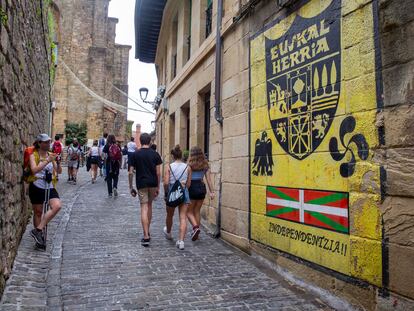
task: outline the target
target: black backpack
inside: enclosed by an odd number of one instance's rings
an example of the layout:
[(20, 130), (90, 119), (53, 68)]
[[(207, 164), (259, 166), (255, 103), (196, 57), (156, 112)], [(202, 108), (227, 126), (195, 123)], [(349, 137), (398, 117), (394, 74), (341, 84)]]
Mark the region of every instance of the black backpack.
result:
[(184, 203), (185, 199), (185, 194), (184, 192), (185, 190), (183, 186), (180, 181), (181, 178), (184, 174), (187, 169), (187, 165), (180, 177), (177, 179), (174, 174), (171, 168), (171, 166), (168, 167), (170, 167), (170, 171), (173, 176), (175, 180), (174, 184), (173, 185), (169, 191), (167, 195), (166, 205), (169, 207), (176, 207)]

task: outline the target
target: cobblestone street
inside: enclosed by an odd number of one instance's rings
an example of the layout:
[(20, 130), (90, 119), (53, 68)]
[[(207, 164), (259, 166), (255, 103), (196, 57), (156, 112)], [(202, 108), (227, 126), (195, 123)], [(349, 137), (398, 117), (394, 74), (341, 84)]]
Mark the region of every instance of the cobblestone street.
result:
[[(63, 201), (63, 209), (49, 227), (49, 243), (47, 252), (35, 251), (27, 230), (23, 237), (12, 275), (8, 282), (2, 301), (1, 310), (187, 310), (332, 310), (313, 295), (305, 290), (291, 285), (275, 273), (256, 263), (248, 256), (203, 233), (200, 240), (194, 243), (188, 238), (183, 251), (176, 249), (174, 241), (165, 240), (162, 232), (165, 214), (162, 200), (158, 199), (155, 206), (151, 234), (152, 239), (150, 248), (145, 248), (140, 245), (141, 234), (139, 220), (138, 200), (129, 197), (126, 171), (121, 173), (119, 198), (108, 199), (103, 178), (91, 185), (85, 172), (81, 169), (78, 186), (65, 184), (65, 175), (61, 179), (59, 190)], [(173, 233), (177, 236), (177, 216)]]

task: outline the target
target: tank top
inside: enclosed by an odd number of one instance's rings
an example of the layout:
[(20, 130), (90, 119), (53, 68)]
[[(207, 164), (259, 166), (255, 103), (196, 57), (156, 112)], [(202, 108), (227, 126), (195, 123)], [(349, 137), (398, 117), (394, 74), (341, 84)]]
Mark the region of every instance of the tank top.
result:
[(204, 176), (206, 172), (206, 170), (199, 170), (197, 171), (192, 171), (192, 173), (191, 180), (198, 181), (203, 180)]
[(99, 155), (99, 147), (95, 146), (94, 146), (92, 147), (91, 148), (91, 154), (90, 152), (91, 157), (98, 157)]
[[(35, 177), (38, 179), (33, 182), (33, 184), (38, 188), (45, 189), (49, 186), (48, 185), (44, 179), (47, 171), (52, 174), (53, 172), (53, 163), (48, 163), (43, 170), (35, 174)], [(54, 188), (53, 185), (52, 181), (50, 184), (50, 188)]]
[[(187, 164), (179, 162), (174, 162), (170, 164), (170, 171), (171, 169), (169, 183), (172, 184), (174, 184), (176, 180), (175, 177), (176, 178), (182, 183), (186, 183), (188, 176), (188, 171)], [(181, 179), (180, 177), (181, 175)]]

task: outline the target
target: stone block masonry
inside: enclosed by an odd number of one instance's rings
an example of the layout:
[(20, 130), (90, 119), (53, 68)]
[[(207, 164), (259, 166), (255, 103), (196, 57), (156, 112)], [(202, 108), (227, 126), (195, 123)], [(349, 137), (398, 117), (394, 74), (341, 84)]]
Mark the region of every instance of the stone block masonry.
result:
[(411, 52), (414, 48), (414, 5), (413, 1), (408, 1), (404, 8), (399, 1), (393, 0), (380, 1), (379, 14), (379, 29), (381, 41), (381, 47), (384, 108), (383, 113), (379, 118), (384, 127), (384, 135), (381, 148), (381, 161), (384, 167), (383, 186), (383, 194), (384, 200), (381, 207), (384, 226), (384, 240), (387, 244), (387, 255), (383, 260), (388, 273), (387, 284), (393, 299), (400, 301), (404, 296), (414, 300), (414, 276), (412, 272), (414, 256), (414, 233), (413, 229), (414, 217), (414, 176), (413, 172), (414, 164), (414, 106), (414, 56)]
[(3, 291), (5, 282), (10, 273), (20, 240), (27, 223), (29, 212), (25, 186), (22, 181), (22, 173), (23, 153), (26, 146), (33, 143), (33, 138), (41, 132), (47, 131), (49, 114), (50, 92), (49, 61), (48, 52), (50, 48), (47, 31), (47, 19), (46, 8), (42, 6), (42, 1), (23, 0), (19, 1), (9, 0), (0, 0), (0, 7), (0, 106), (0, 244), (0, 295)]
[(97, 139), (102, 136), (103, 132), (113, 133), (121, 141), (127, 140), (126, 129), (127, 117), (125, 113), (107, 107), (99, 100), (94, 98), (76, 83), (70, 75), (59, 64), (63, 61), (85, 85), (101, 97), (127, 107), (128, 98), (113, 88), (113, 85), (128, 94), (128, 66), (130, 46), (116, 44), (115, 40), (117, 19), (108, 17), (108, 10), (109, 0), (78, 1), (70, 0), (55, 0), (56, 5), (61, 13), (58, 36), (59, 40), (59, 57), (54, 91), (56, 106), (53, 122), (53, 134), (64, 134), (67, 123), (75, 123), (86, 122), (88, 127), (87, 138), (92, 139)]

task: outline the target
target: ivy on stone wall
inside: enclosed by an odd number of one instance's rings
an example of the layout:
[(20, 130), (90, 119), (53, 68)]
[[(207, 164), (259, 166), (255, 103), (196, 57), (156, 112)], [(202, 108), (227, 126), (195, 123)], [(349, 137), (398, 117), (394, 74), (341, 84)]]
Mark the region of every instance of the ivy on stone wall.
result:
[(85, 122), (83, 122), (79, 124), (77, 123), (67, 123), (65, 129), (65, 134), (66, 138), (65, 142), (67, 146), (68, 145), (72, 143), (74, 138), (77, 138), (78, 142), (82, 145), (86, 144), (87, 140), (87, 126)]

